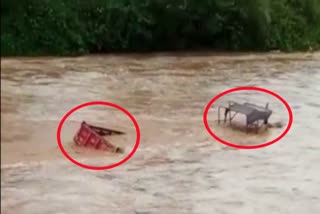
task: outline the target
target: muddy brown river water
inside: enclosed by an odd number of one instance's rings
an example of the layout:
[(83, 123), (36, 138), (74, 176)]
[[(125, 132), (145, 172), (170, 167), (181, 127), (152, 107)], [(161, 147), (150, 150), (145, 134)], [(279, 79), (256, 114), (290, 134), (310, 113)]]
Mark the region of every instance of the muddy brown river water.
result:
[[(1, 64), (1, 214), (90, 214), (94, 213), (127, 214), (267, 214), (320, 213), (320, 68), (320, 53), (296, 54), (246, 54), (230, 55), (206, 54), (199, 55), (190, 54), (178, 55), (157, 54), (153, 55), (91, 56), (72, 58), (2, 58)], [(71, 109), (81, 103), (98, 100), (115, 103), (127, 109), (136, 119), (141, 129), (141, 142), (136, 153), (129, 161), (117, 168), (105, 171), (92, 171), (78, 167), (65, 158), (57, 146), (56, 132), (59, 121)], [(220, 92), (238, 86), (253, 86), (264, 87), (277, 93), (287, 101), (292, 109), (294, 117), (292, 127), (287, 135), (277, 143), (263, 149), (251, 150), (239, 150), (222, 145), (211, 137), (204, 127), (202, 116), (205, 107), (210, 100)], [(132, 149), (135, 139), (135, 130), (130, 120), (118, 110), (93, 107), (85, 109), (69, 118), (63, 127), (61, 138), (64, 146), (71, 156), (83, 163), (100, 166), (114, 163), (124, 158)], [(79, 151), (72, 147), (72, 137), (82, 120), (125, 131), (126, 135), (112, 138), (112, 142), (125, 148), (125, 153), (121, 155)], [(209, 114), (211, 128), (223, 138), (242, 145), (258, 144), (274, 139), (286, 128), (268, 130), (261, 134), (246, 134), (228, 127), (217, 126), (214, 122), (216, 114), (214, 106)], [(288, 113), (279, 100), (265, 94), (248, 92), (230, 95), (236, 101), (250, 101), (263, 105), (268, 101), (273, 112), (270, 121), (288, 123)], [(230, 98), (225, 97), (218, 102), (223, 103)]]

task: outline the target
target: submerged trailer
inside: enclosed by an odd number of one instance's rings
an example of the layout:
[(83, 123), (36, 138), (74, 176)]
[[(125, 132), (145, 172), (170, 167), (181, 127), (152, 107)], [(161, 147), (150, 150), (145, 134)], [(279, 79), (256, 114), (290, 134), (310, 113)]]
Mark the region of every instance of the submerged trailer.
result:
[(91, 125), (87, 124), (84, 120), (81, 124), (80, 128), (74, 137), (74, 141), (77, 146), (84, 147), (90, 147), (95, 149), (100, 150), (108, 151), (117, 153), (121, 153), (124, 151), (119, 147), (115, 146), (109, 142), (103, 136), (120, 135), (124, 134), (124, 132), (108, 129)]
[(255, 127), (257, 133), (259, 129), (263, 124), (267, 125), (268, 124), (268, 120), (270, 117), (272, 113), (272, 111), (268, 108), (269, 104), (267, 103), (265, 107), (259, 106), (251, 103), (247, 103), (247, 102), (242, 104), (236, 103), (238, 102), (229, 101), (228, 105), (227, 107), (223, 106), (218, 106), (218, 123), (219, 125), (222, 120), (220, 120), (220, 110), (224, 108), (224, 120), (223, 118), (224, 124), (228, 120), (230, 124), (237, 114), (241, 114), (245, 115), (246, 119), (246, 128), (247, 134), (250, 127)]

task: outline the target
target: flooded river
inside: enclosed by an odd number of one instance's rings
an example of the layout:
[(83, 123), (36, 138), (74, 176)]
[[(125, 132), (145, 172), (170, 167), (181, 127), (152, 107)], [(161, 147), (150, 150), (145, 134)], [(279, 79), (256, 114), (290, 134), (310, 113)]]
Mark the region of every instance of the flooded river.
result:
[[(215, 54), (153, 55), (92, 56), (72, 58), (6, 58), (1, 61), (1, 214), (90, 214), (94, 213), (127, 214), (267, 214), (320, 213), (320, 69), (320, 53), (308, 54), (263, 54), (219, 55)], [(141, 142), (135, 155), (127, 162), (119, 167), (105, 171), (92, 171), (78, 167), (65, 158), (57, 146), (56, 131), (60, 120), (68, 111), (81, 103), (98, 100), (115, 103), (127, 109), (136, 119), (140, 126)], [(294, 118), (291, 130), (282, 140), (266, 148), (254, 150), (239, 150), (224, 146), (210, 136), (203, 124), (202, 117), (207, 103), (220, 92), (238, 86), (258, 86), (274, 91), (284, 98), (292, 108)], [(130, 120), (118, 110), (93, 108), (84, 108), (82, 113), (75, 114), (63, 126), (61, 138), (70, 155), (83, 163), (100, 166), (114, 163), (124, 158), (131, 150), (135, 142), (135, 130)], [(124, 155), (78, 152), (72, 146), (72, 137), (82, 120), (125, 131), (126, 136), (113, 138), (113, 142), (125, 148)], [(266, 133), (257, 135), (249, 134), (218, 126), (212, 122), (211, 127), (222, 137), (239, 144), (257, 144), (269, 141), (280, 135), (285, 129), (271, 129)], [(264, 105), (268, 101), (273, 112), (270, 121), (288, 123), (288, 113), (279, 101), (267, 95), (242, 93), (231, 98), (240, 101), (249, 101)], [(209, 114), (214, 121), (215, 113)]]

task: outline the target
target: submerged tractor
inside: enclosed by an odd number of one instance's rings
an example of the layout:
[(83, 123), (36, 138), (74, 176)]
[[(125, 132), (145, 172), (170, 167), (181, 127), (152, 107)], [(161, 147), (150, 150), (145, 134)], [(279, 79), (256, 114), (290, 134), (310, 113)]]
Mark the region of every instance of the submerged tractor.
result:
[(125, 134), (124, 132), (108, 129), (91, 125), (87, 124), (84, 120), (81, 124), (80, 128), (74, 137), (74, 141), (77, 146), (84, 147), (93, 148), (98, 150), (102, 150), (117, 153), (123, 153), (123, 149), (119, 147), (115, 146), (105, 139), (104, 136), (118, 135), (122, 135)]

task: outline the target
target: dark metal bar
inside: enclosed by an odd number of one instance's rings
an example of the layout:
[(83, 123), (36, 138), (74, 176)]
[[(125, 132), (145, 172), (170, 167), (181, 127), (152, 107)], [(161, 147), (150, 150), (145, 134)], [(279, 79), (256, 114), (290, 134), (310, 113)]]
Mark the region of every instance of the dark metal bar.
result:
[(124, 132), (113, 130), (99, 127), (90, 125), (88, 125), (88, 126), (100, 135), (103, 136), (116, 134), (120, 135), (125, 134)]
[(224, 118), (224, 122), (226, 122), (228, 114), (230, 110), (229, 108), (225, 108)]
[(239, 112), (235, 112), (235, 113), (232, 117), (231, 119), (235, 119), (234, 118), (238, 113)]

